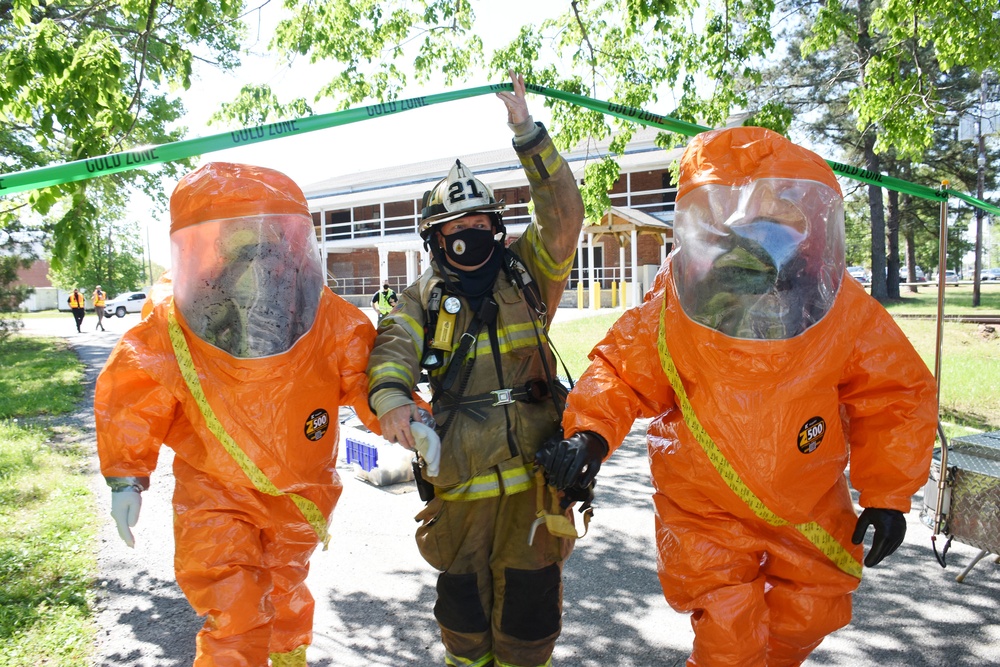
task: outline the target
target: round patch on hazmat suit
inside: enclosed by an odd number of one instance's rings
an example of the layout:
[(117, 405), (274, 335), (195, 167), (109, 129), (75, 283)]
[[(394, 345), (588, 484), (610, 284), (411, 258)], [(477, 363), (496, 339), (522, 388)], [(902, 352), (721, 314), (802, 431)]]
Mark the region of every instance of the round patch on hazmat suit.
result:
[(801, 428), (798, 434), (798, 449), (803, 453), (807, 454), (811, 453), (817, 449), (821, 443), (826, 431), (826, 424), (823, 418), (817, 416), (808, 420)]
[(311, 441), (317, 441), (323, 437), (329, 428), (330, 421), (328, 412), (324, 409), (320, 408), (313, 411), (306, 420), (304, 431), (307, 438)]

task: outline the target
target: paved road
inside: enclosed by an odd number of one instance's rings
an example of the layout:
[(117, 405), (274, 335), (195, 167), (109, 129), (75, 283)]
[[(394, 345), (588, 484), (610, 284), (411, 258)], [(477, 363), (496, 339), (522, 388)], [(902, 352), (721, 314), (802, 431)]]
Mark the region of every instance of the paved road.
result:
[[(317, 600), (314, 644), (309, 651), (310, 665), (330, 667), (414, 667), (444, 663), (432, 614), (435, 575), (418, 555), (412, 536), (420, 502), (410, 485), (377, 488), (354, 478), (350, 467), (343, 465), (345, 491), (332, 520), (330, 549), (313, 556), (309, 585)], [(601, 470), (596, 515), (589, 535), (579, 542), (566, 568), (564, 631), (553, 660), (560, 666), (641, 667), (683, 665), (693, 636), (687, 618), (670, 610), (662, 597), (655, 571), (652, 510), (642, 423), (637, 425), (623, 447)], [(956, 542), (949, 554), (950, 567), (944, 571), (936, 562), (930, 548), (930, 533), (910, 512), (906, 542), (883, 565), (868, 571), (855, 597), (854, 623), (832, 635), (814, 652), (805, 665), (926, 667), (1000, 665), (1000, 566), (983, 560), (961, 585), (953, 578), (977, 551)], [(194, 636), (200, 625), (173, 580), (170, 494), (173, 487), (169, 451), (165, 447), (136, 530), (136, 549), (123, 546), (108, 515), (109, 494), (94, 465), (94, 492), (103, 522), (100, 535), (97, 610), (101, 628), (97, 650), (101, 667), (175, 667), (192, 663)], [(107, 333), (75, 333), (70, 314), (58, 318), (25, 320), (31, 333), (65, 336), (86, 364), (89, 388), (120, 332), (137, 321), (135, 315), (107, 321)], [(86, 404), (80, 414), (83, 421), (90, 413)]]

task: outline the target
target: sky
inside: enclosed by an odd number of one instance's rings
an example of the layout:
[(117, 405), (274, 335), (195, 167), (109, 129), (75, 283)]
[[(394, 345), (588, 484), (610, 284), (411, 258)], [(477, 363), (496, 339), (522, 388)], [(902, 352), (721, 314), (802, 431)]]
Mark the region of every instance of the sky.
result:
[[(241, 162), (268, 167), (285, 173), (301, 186), (353, 172), (361, 172), (386, 166), (463, 155), (500, 148), (511, 142), (504, 103), (491, 94), (450, 102), (342, 126), (203, 155), (198, 164), (213, 161)], [(268, 83), (283, 103), (295, 97), (305, 97), (316, 114), (336, 111), (331, 101), (313, 102), (316, 88), (327, 80), (324, 70), (330, 71), (331, 65), (312, 65), (303, 57), (289, 67), (263, 55), (281, 11), (280, 3), (272, 1), (260, 10), (260, 32), (251, 31), (257, 42), (239, 70), (225, 74), (204, 65), (195, 68), (192, 87), (180, 95), (187, 112), (181, 123), (188, 128), (187, 139), (215, 134), (234, 128), (207, 122), (222, 103), (234, 99), (243, 85)], [(548, 0), (507, 0), (503, 3), (491, 2), (476, 3), (477, 24), (495, 27), (483, 37), (486, 53), (514, 37), (523, 19), (530, 16), (533, 22), (546, 18), (545, 8), (553, 15), (567, 4)], [(165, 267), (170, 266), (169, 214), (155, 211), (147, 200), (136, 198), (128, 216), (148, 226), (149, 248), (152, 261)], [(440, 84), (409, 88), (401, 97), (407, 98), (446, 91)], [(529, 94), (528, 105), (536, 120), (548, 121), (541, 97)], [(484, 76), (454, 87), (458, 90), (502, 81)], [(164, 179), (164, 190), (169, 194), (177, 182), (173, 179)], [(247, 24), (253, 26), (259, 24), (255, 16), (248, 17)]]

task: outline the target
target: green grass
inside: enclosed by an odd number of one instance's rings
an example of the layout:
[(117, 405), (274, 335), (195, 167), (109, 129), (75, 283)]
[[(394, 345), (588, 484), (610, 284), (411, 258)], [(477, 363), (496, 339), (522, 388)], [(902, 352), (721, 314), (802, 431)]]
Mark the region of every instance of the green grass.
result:
[[(988, 281), (981, 284), (980, 297), (980, 306), (972, 308), (973, 285), (946, 286), (944, 315), (1000, 315), (1000, 282)], [(907, 287), (900, 287), (901, 298), (884, 304), (889, 311), (894, 314), (933, 315), (937, 314), (938, 290), (935, 284), (919, 285), (917, 293), (909, 292)]]
[(96, 566), (96, 511), (88, 485), (89, 448), (73, 442), (81, 439), (78, 428), (43, 425), (54, 415), (67, 412), (80, 398), (82, 373), (79, 361), (65, 346), (50, 340), (14, 338), (2, 352), (4, 363), (0, 369), (0, 392), (16, 391), (14, 401), (2, 394), (4, 418), (0, 418), (0, 665), (14, 667), (84, 667), (91, 664), (96, 626), (92, 618), (92, 585)]
[(66, 343), (60, 339), (15, 336), (0, 346), (0, 356), (3, 360), (3, 369), (0, 373), (0, 418), (44, 414), (61, 414), (72, 410), (83, 395), (83, 368), (76, 356), (69, 351)]

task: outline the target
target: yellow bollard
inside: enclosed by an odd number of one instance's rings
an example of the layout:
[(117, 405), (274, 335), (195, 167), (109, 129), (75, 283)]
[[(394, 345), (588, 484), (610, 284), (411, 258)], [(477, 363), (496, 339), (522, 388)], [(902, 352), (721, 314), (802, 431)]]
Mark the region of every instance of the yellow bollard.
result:
[(620, 288), (621, 294), (621, 304), (624, 309), (629, 307), (628, 300), (628, 293), (627, 289), (628, 283), (622, 279)]
[(582, 280), (578, 282), (577, 292), (578, 300), (578, 309), (584, 309), (585, 305), (584, 300), (584, 293), (583, 282)]
[(611, 307), (616, 309), (617, 305), (617, 282), (612, 281), (611, 294)]
[(594, 285), (594, 291), (592, 303), (592, 307), (594, 310), (601, 309), (601, 289), (600, 284), (595, 282)]

